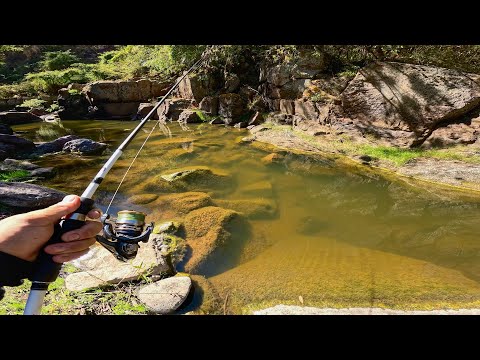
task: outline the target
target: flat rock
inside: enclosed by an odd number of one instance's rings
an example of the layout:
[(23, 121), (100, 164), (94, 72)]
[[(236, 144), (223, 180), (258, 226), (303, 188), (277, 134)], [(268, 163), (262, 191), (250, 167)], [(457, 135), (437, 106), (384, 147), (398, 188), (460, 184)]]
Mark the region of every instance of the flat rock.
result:
[(5, 182), (0, 182), (0, 204), (15, 208), (32, 210), (46, 207), (61, 201), (67, 194), (56, 190), (38, 185), (25, 183)]
[(40, 168), (40, 166), (33, 164), (30, 162), (7, 158), (3, 162), (4, 164), (16, 169), (30, 170), (34, 170)]
[(143, 287), (139, 290), (138, 295), (139, 300), (147, 306), (151, 310), (159, 314), (168, 314), (173, 312), (179, 308), (186, 299), (190, 291), (192, 284), (190, 277), (186, 276), (176, 276), (164, 279)]
[(80, 153), (86, 155), (101, 155), (106, 148), (108, 144), (96, 142), (92, 140), (88, 139), (78, 139), (72, 140), (67, 142), (63, 147), (63, 151), (68, 152), (76, 153)]
[(154, 242), (149, 240), (147, 243), (141, 243), (136, 258), (126, 262), (122, 262), (118, 260), (107, 250), (100, 245), (93, 248), (85, 255), (78, 259), (71, 261), (73, 265), (83, 271), (68, 275), (65, 280), (67, 289), (71, 291), (82, 291), (86, 289), (118, 284), (124, 282), (138, 279), (143, 275), (156, 275), (171, 270), (165, 259), (161, 255)]
[(4, 124), (11, 125), (24, 124), (34, 122), (41, 122), (42, 120), (40, 117), (26, 111), (8, 111), (4, 112), (0, 112), (0, 122), (3, 122)]

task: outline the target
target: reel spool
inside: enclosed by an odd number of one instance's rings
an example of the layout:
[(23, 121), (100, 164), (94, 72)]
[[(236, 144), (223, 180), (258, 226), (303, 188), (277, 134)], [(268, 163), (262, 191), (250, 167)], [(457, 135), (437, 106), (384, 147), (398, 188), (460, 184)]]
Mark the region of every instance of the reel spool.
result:
[(139, 248), (138, 242), (147, 242), (153, 230), (154, 226), (153, 222), (148, 225), (144, 231), (146, 213), (130, 210), (124, 210), (118, 212), (116, 219), (111, 220), (109, 214), (102, 215), (101, 221), (104, 225), (103, 230), (103, 235), (96, 235), (97, 241), (113, 254), (119, 260), (126, 261), (135, 257)]

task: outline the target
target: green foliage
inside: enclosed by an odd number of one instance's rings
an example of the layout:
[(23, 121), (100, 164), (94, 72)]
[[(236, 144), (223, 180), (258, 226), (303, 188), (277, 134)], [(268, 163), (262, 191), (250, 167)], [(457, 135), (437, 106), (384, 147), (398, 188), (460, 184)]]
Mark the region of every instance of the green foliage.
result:
[(43, 60), (39, 63), (41, 70), (45, 71), (58, 70), (62, 70), (67, 68), (71, 65), (80, 61), (80, 60), (76, 55), (72, 54), (71, 49), (64, 51), (46, 52), (44, 55)]
[(50, 105), (50, 107), (46, 110), (51, 113), (51, 112), (58, 111), (60, 108), (59, 104), (55, 102)]
[(44, 108), (45, 102), (46, 102), (45, 100), (37, 99), (28, 99), (30, 100), (25, 100), (21, 105), (22, 107), (35, 108)]
[(11, 171), (0, 171), (0, 181), (8, 182), (15, 181), (16, 181), (27, 178), (29, 176), (29, 172), (25, 170), (15, 170)]
[(16, 95), (22, 95), (27, 96), (38, 95), (37, 91), (34, 88), (32, 83), (28, 81), (24, 81), (17, 84), (10, 84), (0, 85), (0, 99), (8, 99), (13, 97)]
[(76, 89), (69, 89), (68, 92), (70, 95), (76, 95), (80, 94), (80, 91)]

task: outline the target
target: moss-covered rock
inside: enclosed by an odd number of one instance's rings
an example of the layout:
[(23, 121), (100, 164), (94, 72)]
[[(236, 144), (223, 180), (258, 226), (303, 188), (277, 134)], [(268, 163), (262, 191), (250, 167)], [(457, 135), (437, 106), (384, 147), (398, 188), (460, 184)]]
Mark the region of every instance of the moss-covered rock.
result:
[(211, 283), (206, 277), (198, 275), (192, 275), (191, 278), (193, 283), (194, 291), (193, 299), (191, 305), (184, 309), (185, 312), (191, 311), (195, 314), (204, 315), (204, 314), (217, 315), (223, 314), (223, 302), (218, 293)]
[(284, 160), (284, 156), (282, 154), (276, 153), (272, 153), (266, 156), (261, 159), (261, 162), (266, 165), (269, 165), (282, 162)]
[(130, 202), (136, 204), (146, 204), (150, 203), (154, 201), (158, 198), (158, 195), (156, 194), (144, 193), (146, 194), (137, 194), (132, 196), (127, 200)]
[[(191, 255), (185, 265), (185, 271), (193, 273), (204, 273), (207, 269), (207, 264), (212, 267), (221, 267), (225, 265), (229, 256), (225, 254), (229, 245), (239, 245), (240, 239), (241, 228), (244, 223), (243, 217), (238, 213), (234, 211), (217, 207), (210, 206), (204, 208), (198, 209), (191, 212), (185, 217), (185, 225), (187, 237), (187, 243), (191, 249)], [(237, 242), (237, 244), (229, 244), (229, 242)]]
[(269, 181), (265, 180), (264, 180), (246, 186), (239, 189), (239, 192), (246, 195), (271, 197), (272, 195), (272, 185)]
[(189, 167), (172, 171), (172, 172), (161, 175), (161, 178), (174, 186), (178, 188), (184, 188), (184, 190), (209, 192), (215, 194), (228, 192), (228, 191), (233, 189), (234, 183), (233, 178), (228, 174), (219, 170), (213, 170), (205, 166), (197, 166), (195, 167)]
[(171, 194), (161, 196), (156, 200), (155, 204), (157, 211), (159, 211), (163, 214), (162, 218), (173, 218), (185, 215), (193, 210), (213, 205), (212, 200), (208, 194), (201, 192), (187, 192), (183, 193)]
[(275, 217), (277, 210), (277, 203), (273, 200), (262, 198), (257, 199), (229, 200), (215, 200), (215, 205), (228, 209), (230, 209), (241, 213), (250, 219), (266, 219)]

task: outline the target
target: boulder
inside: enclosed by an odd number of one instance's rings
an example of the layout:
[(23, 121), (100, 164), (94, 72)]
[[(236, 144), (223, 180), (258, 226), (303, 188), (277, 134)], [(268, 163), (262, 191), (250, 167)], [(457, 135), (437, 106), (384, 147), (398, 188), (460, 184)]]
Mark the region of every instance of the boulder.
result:
[(35, 147), (34, 143), (29, 140), (21, 138), (21, 137), (14, 135), (0, 134), (0, 161), (8, 157), (16, 156), (26, 154), (31, 152)]
[(1, 124), (0, 122), (0, 134), (13, 135), (13, 130), (10, 128), (11, 127), (5, 124)]
[(118, 93), (120, 102), (139, 102), (143, 100), (141, 96), (138, 83), (134, 81), (119, 81), (118, 84)]
[(117, 81), (102, 80), (91, 83), (85, 86), (82, 91), (89, 98), (91, 103), (95, 104), (107, 102), (113, 102), (113, 103), (121, 101), (119, 94), (119, 85)]
[(181, 98), (194, 100), (198, 103), (207, 95), (208, 91), (208, 79), (203, 80), (199, 75), (191, 75), (184, 78), (180, 83), (176, 91), (178, 96)]
[(293, 115), (295, 114), (295, 102), (291, 100), (283, 99), (281, 99), (280, 102), (280, 106), (279, 108), (282, 113)]
[(55, 168), (51, 167), (48, 167), (44, 168), (40, 168), (33, 170), (30, 171), (30, 175), (31, 177), (50, 178), (54, 176), (56, 171), (55, 172)]
[(79, 139), (79, 137), (75, 135), (66, 135), (52, 141), (43, 143), (38, 145), (35, 150), (35, 153), (40, 154), (44, 154), (58, 152), (62, 151), (65, 144), (70, 141), (74, 140)]
[(152, 311), (159, 314), (167, 314), (172, 313), (180, 307), (186, 300), (192, 286), (192, 282), (189, 276), (180, 276), (178, 275), (173, 277), (167, 278), (153, 283), (143, 287), (138, 291), (138, 298), (143, 303)]
[(294, 103), (294, 113), (295, 115), (304, 117), (305, 119), (316, 120), (318, 119), (319, 115), (318, 109), (317, 108), (314, 102), (310, 101), (300, 100), (296, 100)]
[(218, 97), (214, 96), (206, 96), (200, 101), (199, 105), (199, 109), (211, 115), (216, 116), (218, 113)]
[(28, 211), (43, 208), (54, 204), (61, 201), (67, 194), (56, 190), (41, 186), (27, 183), (4, 182), (0, 182), (0, 204), (10, 207)]
[(228, 93), (226, 94), (221, 94), (219, 97), (219, 109), (218, 114), (226, 120), (224, 121), (228, 124), (239, 122), (242, 116), (246, 114), (247, 110), (245, 101), (240, 95), (232, 93)]
[(230, 241), (237, 242), (231, 239), (240, 234), (240, 229), (243, 225), (241, 215), (234, 211), (211, 206), (195, 210), (189, 213), (185, 218), (185, 225), (187, 237), (187, 243), (191, 249), (191, 255), (185, 265), (185, 270), (192, 273), (200, 273), (204, 272), (207, 263), (211, 266), (222, 264), (227, 259), (228, 246)]
[(269, 219), (275, 217), (277, 212), (277, 207), (276, 203), (272, 200), (261, 198), (256, 199), (224, 200), (215, 200), (215, 205), (223, 208), (233, 210), (242, 214), (249, 219)]
[(177, 121), (181, 113), (185, 110), (189, 109), (192, 105), (192, 100), (184, 99), (167, 99), (163, 104), (159, 106), (157, 110), (158, 118), (164, 121)]
[[(143, 119), (146, 116), (153, 110), (154, 106), (153, 104), (149, 103), (140, 103), (137, 110), (135, 117), (135, 119), (139, 120)], [(150, 118), (150, 119), (154, 120), (158, 120), (158, 113), (155, 111)]]
[[(169, 90), (173, 84), (169, 82), (161, 82), (151, 80), (151, 95), (148, 97), (142, 99), (146, 100), (150, 98), (155, 98), (164, 96)], [(138, 82), (142, 81), (144, 80), (138, 80), (140, 81)]]
[(165, 272), (170, 273), (172, 270), (167, 262), (153, 241), (151, 239), (146, 243), (141, 243), (136, 257), (126, 262), (119, 261), (107, 250), (100, 245), (94, 247), (85, 255), (71, 262), (74, 266), (82, 271), (68, 275), (65, 280), (66, 286), (70, 291), (81, 291), (93, 288), (119, 284), (123, 282), (139, 279), (142, 276), (157, 275)]
[(173, 184), (178, 187), (191, 191), (219, 192), (231, 189), (234, 185), (232, 176), (220, 170), (213, 170), (204, 166), (197, 166), (195, 167), (191, 167), (178, 170), (168, 174), (162, 174), (161, 178), (168, 182)]
[(77, 140), (72, 140), (65, 143), (63, 147), (63, 151), (68, 152), (75, 153), (79, 153), (85, 155), (101, 155), (107, 147), (107, 144), (103, 143), (96, 142), (92, 140), (88, 139), (75, 139)]
[(212, 199), (208, 194), (201, 192), (183, 192), (185, 193), (171, 194), (160, 196), (155, 204), (159, 210), (161, 210), (164, 214), (170, 212), (172, 217), (184, 215), (194, 210), (204, 207), (213, 205)]
[(40, 168), (40, 166), (30, 163), (32, 162), (18, 160), (12, 159), (4, 159), (3, 163), (8, 166), (16, 169), (31, 170), (35, 170)]
[(360, 70), (343, 92), (341, 98), (345, 114), (357, 122), (366, 126), (371, 133), (383, 128), (411, 132), (414, 136), (414, 140), (410, 142), (408, 146), (417, 146), (424, 142), (438, 124), (455, 120), (480, 105), (480, 85), (471, 79), (469, 75), (456, 70), (410, 64), (377, 62)]
[(462, 123), (457, 123), (449, 124), (446, 126), (435, 129), (432, 133), (422, 145), (422, 148), (445, 147), (464, 144), (462, 145), (473, 144), (478, 140), (480, 132), (480, 121), (472, 121), (469, 125)]
[(0, 112), (0, 123), (8, 125), (14, 125), (30, 123), (35, 122), (41, 122), (42, 120), (40, 117), (26, 111), (7, 111), (5, 112)]
[(185, 110), (179, 115), (178, 122), (183, 124), (196, 123), (201, 123), (202, 121), (196, 111), (190, 110)]
[(242, 122), (239, 122), (234, 125), (234, 128), (239, 128), (237, 129), (246, 128), (248, 126), (248, 122), (244, 122), (246, 121)]
[(226, 93), (232, 93), (236, 91), (239, 87), (241, 82), (240, 79), (237, 74), (230, 73), (226, 75), (224, 90), (222, 90)]
[(57, 100), (60, 109), (57, 113), (59, 118), (63, 120), (73, 120), (84, 119), (88, 117), (90, 104), (87, 98), (84, 93), (75, 93), (73, 94), (68, 91), (68, 89), (60, 89)]

